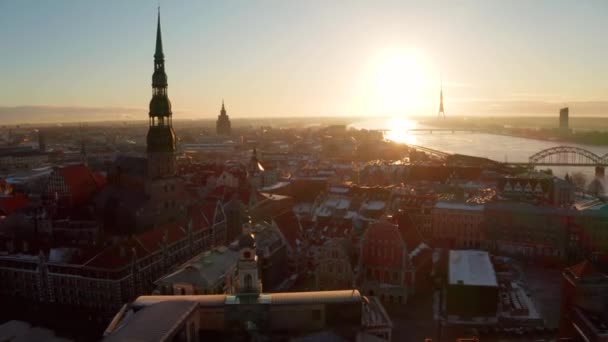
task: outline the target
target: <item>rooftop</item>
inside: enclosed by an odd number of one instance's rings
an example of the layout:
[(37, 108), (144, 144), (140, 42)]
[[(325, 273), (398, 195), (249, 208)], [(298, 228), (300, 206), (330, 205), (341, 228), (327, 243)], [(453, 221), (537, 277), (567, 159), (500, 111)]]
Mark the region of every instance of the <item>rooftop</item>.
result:
[[(304, 306), (309, 307), (314, 304), (316, 309), (321, 305), (352, 305), (348, 308), (361, 307), (360, 313), (361, 317), (349, 317), (348, 313), (342, 317), (333, 317), (333, 321), (327, 320), (324, 329), (352, 330), (353, 328), (360, 333), (369, 332), (373, 333), (377, 329), (392, 329), (392, 321), (376, 297), (364, 297), (355, 289), (348, 290), (281, 293), (267, 293), (254, 297), (248, 296), (244, 297), (231, 295), (191, 295), (169, 296), (141, 296), (129, 305), (125, 305), (116, 315), (106, 330), (105, 335), (107, 341), (122, 340), (153, 341), (171, 339), (188, 316), (198, 309), (200, 314), (204, 315), (210, 310), (230, 320), (238, 319), (232, 315), (239, 310), (251, 310), (253, 306), (261, 305), (265, 306), (286, 306), (289, 313), (296, 306)], [(320, 332), (306, 328), (294, 328), (286, 327), (287, 331), (276, 331), (276, 328), (269, 327), (270, 330), (259, 330), (261, 334), (272, 334), (276, 332), (287, 333)], [(234, 335), (222, 324), (207, 327), (220, 334), (216, 337)], [(311, 319), (299, 315), (293, 320), (304, 320)], [(280, 307), (279, 311), (285, 310)]]
[(179, 267), (176, 271), (156, 281), (156, 284), (167, 283), (171, 284), (176, 283), (186, 283), (201, 287), (205, 287), (212, 286), (228, 272), (235, 267), (238, 260), (239, 253), (224, 247), (220, 247), (211, 251), (207, 251), (198, 255)]
[(435, 208), (440, 209), (464, 210), (469, 211), (483, 211), (484, 209), (484, 205), (482, 204), (471, 204), (460, 202), (456, 202), (440, 201), (436, 203)]
[(449, 285), (456, 285), (485, 286), (498, 287), (496, 275), (488, 253), (483, 251), (473, 250), (451, 250), (449, 253)]
[(186, 317), (198, 307), (197, 302), (187, 301), (163, 301), (153, 305), (148, 306), (127, 318), (105, 341), (124, 341), (128, 340), (135, 341), (134, 336), (139, 341), (164, 341), (173, 334), (180, 324), (182, 320)]

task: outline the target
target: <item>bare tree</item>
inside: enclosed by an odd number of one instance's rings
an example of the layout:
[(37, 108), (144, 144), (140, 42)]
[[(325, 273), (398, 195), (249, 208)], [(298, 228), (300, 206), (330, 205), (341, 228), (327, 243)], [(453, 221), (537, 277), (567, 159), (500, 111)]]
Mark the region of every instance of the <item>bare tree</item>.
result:
[(583, 173), (579, 172), (574, 172), (571, 176), (572, 183), (578, 188), (576, 189), (584, 190), (587, 182), (587, 178)]
[(595, 196), (603, 195), (604, 193), (604, 186), (600, 180), (601, 179), (595, 178), (589, 183), (587, 190), (590, 193)]

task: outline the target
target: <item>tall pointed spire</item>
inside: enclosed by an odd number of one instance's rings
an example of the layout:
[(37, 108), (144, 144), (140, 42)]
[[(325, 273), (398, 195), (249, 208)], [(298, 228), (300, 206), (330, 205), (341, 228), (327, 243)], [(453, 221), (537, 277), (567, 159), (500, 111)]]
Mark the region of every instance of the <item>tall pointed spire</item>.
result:
[(162, 39), (160, 19), (160, 7), (158, 10), (157, 25), (156, 44), (154, 58), (154, 71), (152, 77), (152, 97), (149, 107), (149, 128), (147, 136), (148, 168), (150, 178), (160, 178), (174, 175), (175, 171), (174, 166), (174, 154), (176, 147), (176, 142), (175, 133), (172, 126), (172, 116), (171, 103), (168, 97), (167, 90), (168, 86), (162, 43)]
[(156, 45), (155, 56), (154, 54), (155, 59), (164, 59), (164, 57), (162, 43), (161, 25), (160, 20), (160, 5), (158, 8), (157, 33), (156, 40)]

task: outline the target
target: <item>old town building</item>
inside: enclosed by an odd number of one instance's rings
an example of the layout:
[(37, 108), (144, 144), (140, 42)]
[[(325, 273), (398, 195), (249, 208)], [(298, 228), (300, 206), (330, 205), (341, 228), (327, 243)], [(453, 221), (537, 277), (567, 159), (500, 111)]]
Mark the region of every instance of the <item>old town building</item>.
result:
[(602, 272), (592, 263), (587, 260), (563, 270), (563, 276), (560, 323), (559, 328), (559, 337), (565, 339), (601, 342), (608, 341), (608, 275)]
[(381, 221), (369, 226), (361, 244), (361, 255), (359, 265), (361, 270), (360, 287), (361, 291), (372, 296), (377, 296), (388, 302), (406, 303), (408, 293), (406, 272), (408, 265), (408, 257), (406, 245), (401, 235), (397, 225), (385, 221)]
[(484, 212), (484, 204), (449, 201), (438, 201), (432, 209), (432, 238), (435, 245), (450, 248), (481, 248), (485, 240), (485, 236), (483, 228)]
[(485, 215), (484, 226), (488, 245), (490, 250), (509, 255), (515, 255), (527, 257), (533, 257), (539, 260), (559, 259), (565, 256), (568, 244), (568, 230), (570, 219), (570, 210), (549, 206), (542, 206), (526, 203), (507, 201), (495, 201), (485, 204)]
[(326, 241), (319, 249), (317, 253), (315, 272), (315, 278), (316, 288), (320, 290), (330, 290), (347, 289), (354, 286), (355, 280), (355, 272), (353, 263), (354, 257), (354, 247), (351, 241), (345, 238), (334, 238)]

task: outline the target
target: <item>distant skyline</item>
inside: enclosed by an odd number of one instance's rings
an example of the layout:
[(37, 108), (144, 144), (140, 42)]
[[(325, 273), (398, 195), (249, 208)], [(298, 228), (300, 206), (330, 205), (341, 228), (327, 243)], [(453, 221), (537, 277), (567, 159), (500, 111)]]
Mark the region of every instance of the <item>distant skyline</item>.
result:
[[(212, 118), (218, 115), (223, 97), (230, 117), (315, 116), (436, 116), (439, 103), (440, 78), (443, 82), (446, 115), (556, 115), (559, 107), (569, 104), (573, 116), (608, 115), (608, 44), (603, 44), (608, 28), (608, 1), (453, 1), (447, 2), (391, 1), (200, 1), (160, 2), (169, 91), (175, 119)], [(145, 119), (151, 88), (157, 2), (140, 0), (99, 2), (68, 0), (64, 1), (0, 0), (0, 40), (2, 44), (0, 99), (0, 117), (6, 122), (88, 121), (71, 116), (90, 115), (91, 121)]]

